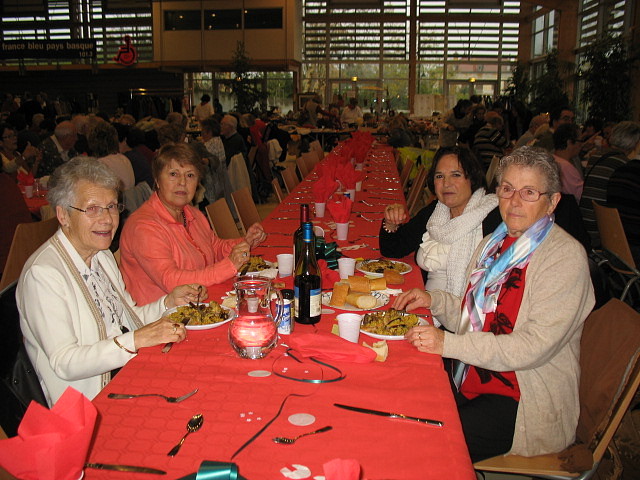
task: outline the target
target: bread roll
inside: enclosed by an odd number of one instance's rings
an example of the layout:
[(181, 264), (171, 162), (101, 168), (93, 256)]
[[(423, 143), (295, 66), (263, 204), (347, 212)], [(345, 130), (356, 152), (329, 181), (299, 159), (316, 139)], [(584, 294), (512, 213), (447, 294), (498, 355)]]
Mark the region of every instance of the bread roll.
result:
[(334, 306), (339, 307), (343, 306), (346, 300), (347, 296), (349, 292), (349, 284), (345, 282), (336, 282), (334, 285), (332, 294), (330, 302), (330, 305)]
[(380, 278), (376, 278), (370, 279), (370, 286), (372, 291), (377, 290), (383, 290), (387, 288), (387, 282), (385, 278), (383, 277), (378, 277)]
[(386, 280), (387, 284), (402, 284), (406, 281), (403, 275), (394, 270), (389, 269), (385, 269), (383, 273), (383, 278)]
[(352, 292), (370, 293), (371, 287), (369, 279), (364, 277), (358, 276), (349, 276), (347, 280), (349, 284), (351, 293)]
[(375, 308), (377, 303), (375, 298), (371, 295), (359, 293), (349, 293), (346, 298), (347, 303), (362, 309), (370, 309)]

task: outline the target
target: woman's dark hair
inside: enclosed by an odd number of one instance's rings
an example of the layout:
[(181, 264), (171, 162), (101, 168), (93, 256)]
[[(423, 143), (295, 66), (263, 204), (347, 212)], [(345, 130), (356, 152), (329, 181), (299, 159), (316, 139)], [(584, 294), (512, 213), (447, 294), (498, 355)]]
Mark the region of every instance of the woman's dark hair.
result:
[(466, 99), (459, 99), (455, 107), (453, 109), (454, 114), (456, 118), (462, 118), (466, 115), (465, 114), (462, 110), (467, 109), (472, 106), (472, 102), (470, 100)]
[(201, 158), (193, 147), (185, 143), (182, 142), (178, 143), (168, 143), (162, 146), (152, 163), (152, 174), (157, 186), (158, 179), (163, 170), (174, 160), (181, 166), (190, 165), (194, 166), (198, 172), (199, 180), (203, 179), (205, 172), (205, 165)]
[(204, 94), (203, 96), (202, 94), (201, 101), (202, 103), (206, 103), (210, 101), (211, 99), (211, 98), (208, 94)]
[(125, 140), (127, 136), (130, 129), (131, 128), (127, 125), (121, 124), (116, 122), (112, 124), (114, 128), (115, 128), (118, 135), (118, 141), (121, 142)]
[(212, 117), (209, 117), (201, 122), (201, 127), (203, 131), (206, 130), (211, 133), (213, 137), (219, 137), (221, 134), (220, 124), (219, 121)]
[(434, 177), (440, 159), (447, 155), (455, 155), (457, 158), (466, 178), (470, 180), (472, 193), (482, 187), (486, 189), (486, 181), (484, 171), (481, 164), (472, 152), (468, 148), (453, 146), (455, 147), (443, 147), (438, 149), (434, 156), (432, 165), (427, 174), (427, 185), (431, 192), (435, 193)]

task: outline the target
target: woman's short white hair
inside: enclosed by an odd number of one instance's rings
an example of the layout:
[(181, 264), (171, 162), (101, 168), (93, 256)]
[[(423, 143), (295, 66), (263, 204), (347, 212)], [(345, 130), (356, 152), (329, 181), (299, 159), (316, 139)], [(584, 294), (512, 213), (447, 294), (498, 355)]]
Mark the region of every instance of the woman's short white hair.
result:
[(112, 170), (107, 166), (93, 157), (78, 156), (58, 167), (51, 176), (48, 182), (49, 191), (48, 189), (47, 199), (54, 210), (58, 205), (66, 209), (76, 201), (77, 188), (78, 182), (85, 181), (113, 191), (118, 194), (120, 187), (120, 180)]
[(550, 195), (560, 192), (561, 188), (560, 174), (559, 167), (557, 163), (549, 152), (539, 147), (523, 146), (514, 150), (511, 154), (506, 156), (501, 159), (496, 173), (498, 184), (502, 183), (502, 177), (504, 173), (509, 166), (520, 166), (535, 169), (543, 176), (545, 187), (545, 192)]

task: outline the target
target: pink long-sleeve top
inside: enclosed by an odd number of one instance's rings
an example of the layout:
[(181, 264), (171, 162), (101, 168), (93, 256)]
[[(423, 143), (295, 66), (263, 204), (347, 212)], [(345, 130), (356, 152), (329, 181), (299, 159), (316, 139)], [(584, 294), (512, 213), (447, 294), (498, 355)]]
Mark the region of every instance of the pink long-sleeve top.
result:
[(190, 206), (184, 208), (187, 227), (174, 219), (161, 202), (158, 196), (156, 193), (128, 218), (123, 228), (120, 240), (121, 262), (120, 268), (128, 290), (138, 305), (145, 305), (172, 291), (176, 286), (191, 283), (199, 283), (207, 286), (225, 281), (237, 273), (235, 266), (228, 258), (231, 249), (243, 239), (220, 239), (213, 232), (205, 216), (198, 210)]

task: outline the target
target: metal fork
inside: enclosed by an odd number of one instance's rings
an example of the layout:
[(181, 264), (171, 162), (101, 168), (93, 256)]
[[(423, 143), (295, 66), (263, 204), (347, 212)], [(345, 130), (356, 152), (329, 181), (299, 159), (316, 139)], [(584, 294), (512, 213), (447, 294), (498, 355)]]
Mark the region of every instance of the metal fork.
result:
[(357, 216), (360, 217), (366, 221), (371, 222), (376, 222), (376, 220), (367, 218), (367, 217), (360, 213), (358, 213)]
[(198, 387), (196, 389), (186, 394), (179, 397), (174, 397), (166, 396), (162, 394), (153, 393), (145, 394), (128, 394), (112, 393), (108, 394), (108, 398), (115, 399), (128, 399), (140, 397), (153, 396), (161, 397), (170, 403), (179, 403), (185, 400), (193, 395), (198, 392)]
[(332, 430), (332, 426), (326, 426), (317, 430), (299, 435), (291, 438), (287, 437), (273, 437), (273, 442), (281, 444), (291, 444), (295, 443), (298, 439), (302, 437), (316, 434)]

